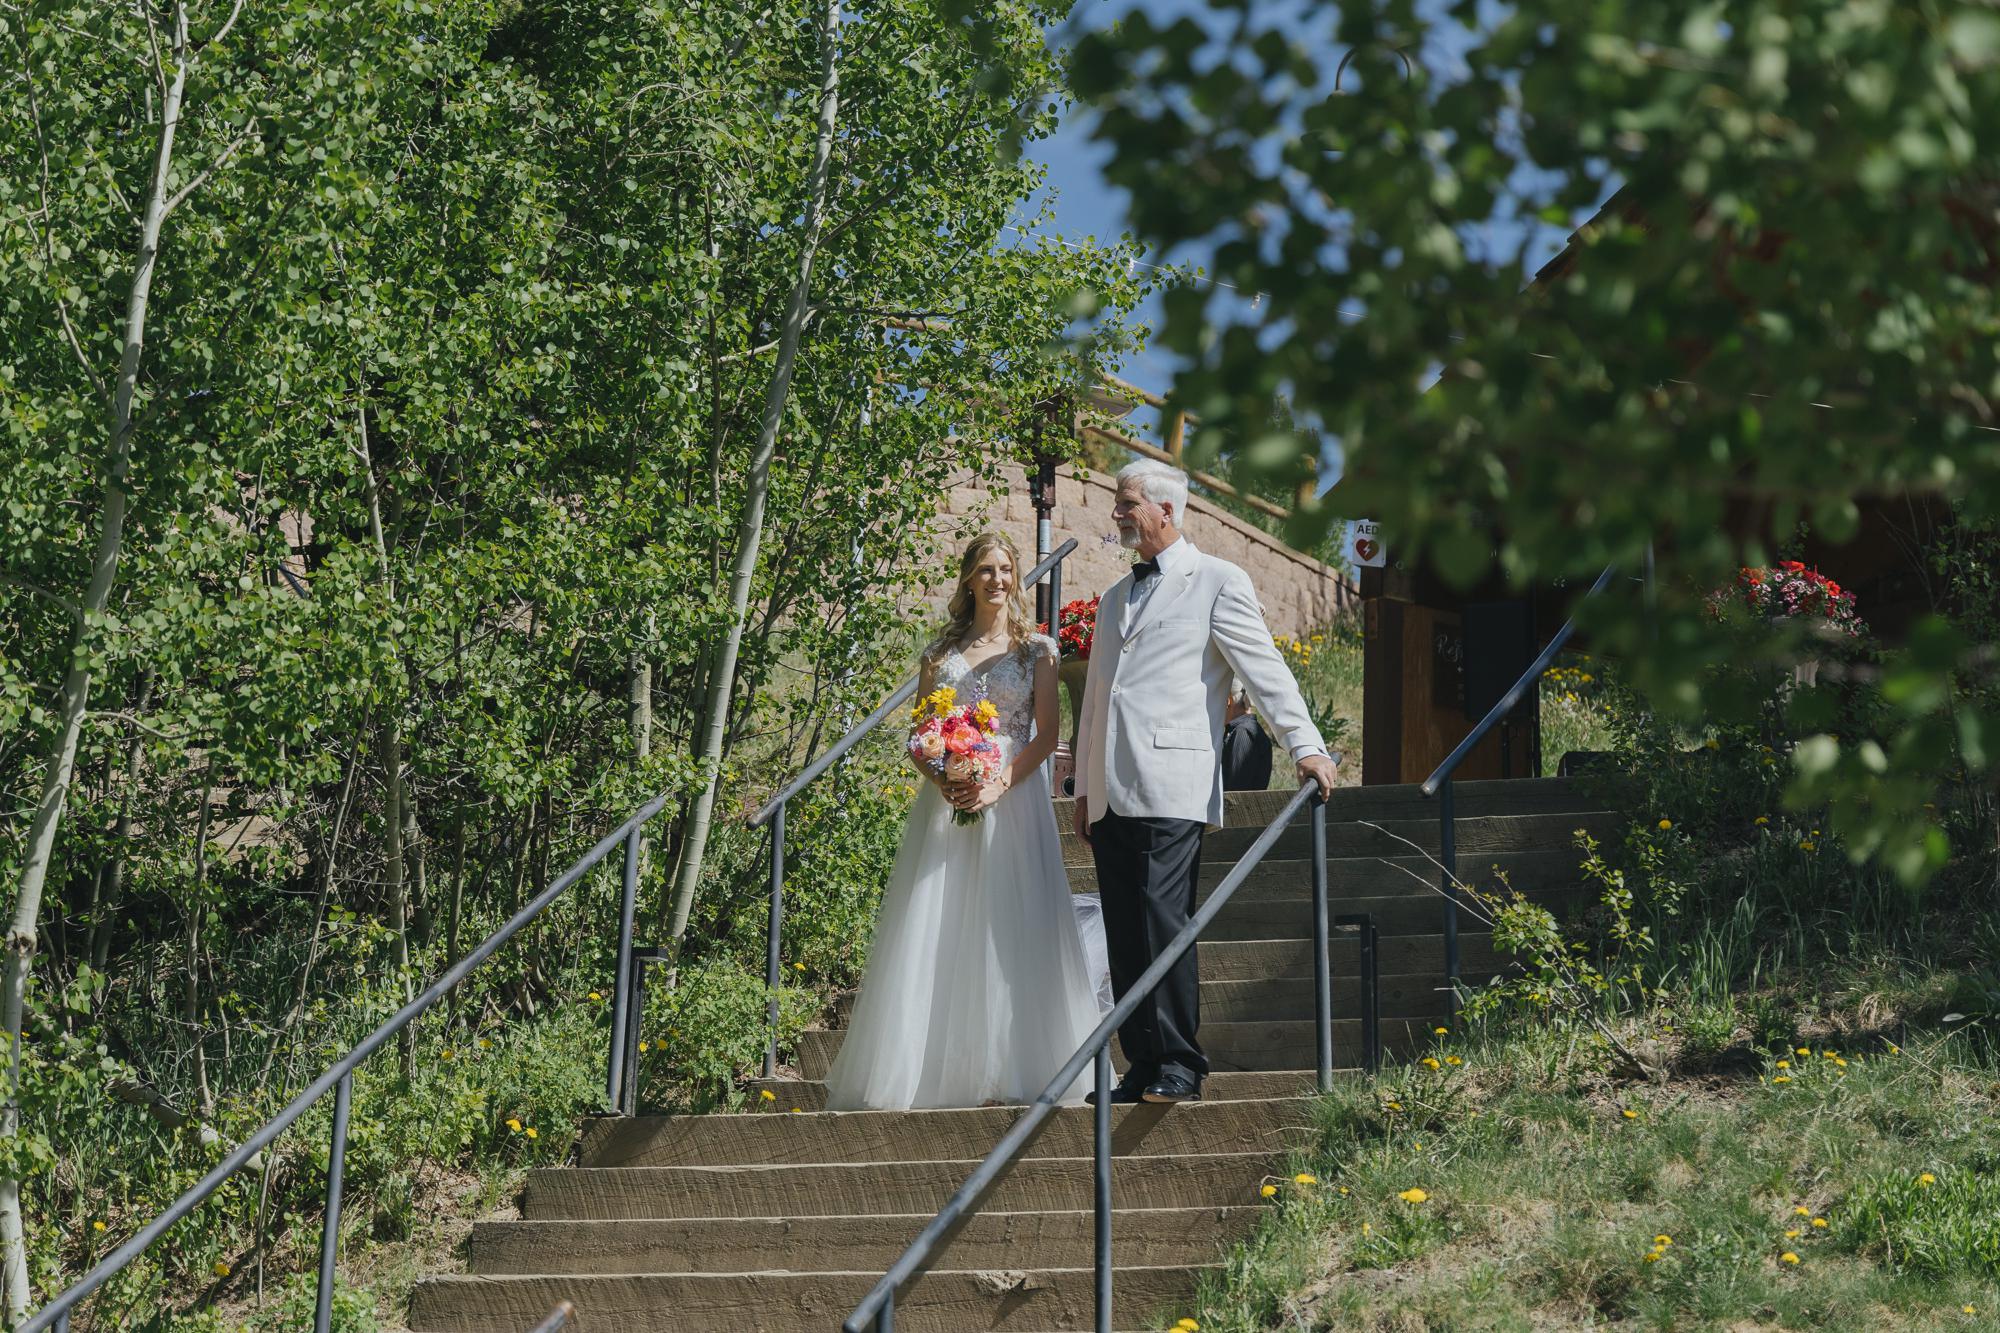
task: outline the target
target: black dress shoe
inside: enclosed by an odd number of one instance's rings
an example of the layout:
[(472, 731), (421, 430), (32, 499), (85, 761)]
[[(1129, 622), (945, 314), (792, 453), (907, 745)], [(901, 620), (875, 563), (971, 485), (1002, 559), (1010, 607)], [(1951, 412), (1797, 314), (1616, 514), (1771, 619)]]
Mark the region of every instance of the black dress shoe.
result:
[(1178, 1074), (1166, 1074), (1143, 1089), (1143, 1100), (1149, 1103), (1168, 1104), (1201, 1100), (1199, 1082)]
[[(1109, 1103), (1113, 1105), (1130, 1104), (1137, 1104), (1146, 1099), (1141, 1085), (1128, 1080), (1120, 1084), (1112, 1090)], [(1087, 1104), (1093, 1106), (1097, 1105), (1097, 1094), (1095, 1090), (1087, 1093), (1085, 1099)]]

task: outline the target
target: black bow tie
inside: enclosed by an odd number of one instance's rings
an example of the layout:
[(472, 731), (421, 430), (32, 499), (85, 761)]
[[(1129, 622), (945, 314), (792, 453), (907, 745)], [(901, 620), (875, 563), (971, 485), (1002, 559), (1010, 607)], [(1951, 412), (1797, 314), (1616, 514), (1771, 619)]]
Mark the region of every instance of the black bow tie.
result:
[(1133, 575), (1135, 586), (1159, 574), (1160, 567), (1157, 557), (1136, 563), (1133, 567)]

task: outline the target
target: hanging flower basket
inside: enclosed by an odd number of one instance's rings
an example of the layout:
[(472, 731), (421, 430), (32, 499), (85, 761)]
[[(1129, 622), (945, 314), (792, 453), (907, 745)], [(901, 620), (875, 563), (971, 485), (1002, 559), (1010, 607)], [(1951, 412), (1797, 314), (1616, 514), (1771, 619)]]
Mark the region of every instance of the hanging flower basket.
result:
[[(1805, 622), (1821, 634), (1850, 639), (1862, 637), (1866, 628), (1857, 611), (1854, 595), (1834, 581), (1796, 561), (1786, 561), (1771, 567), (1743, 567), (1733, 586), (1710, 593), (1709, 608), (1719, 617), (1735, 612), (1746, 613), (1774, 626), (1793, 621)], [(1795, 684), (1814, 685), (1820, 660), (1813, 656), (1794, 665)]]

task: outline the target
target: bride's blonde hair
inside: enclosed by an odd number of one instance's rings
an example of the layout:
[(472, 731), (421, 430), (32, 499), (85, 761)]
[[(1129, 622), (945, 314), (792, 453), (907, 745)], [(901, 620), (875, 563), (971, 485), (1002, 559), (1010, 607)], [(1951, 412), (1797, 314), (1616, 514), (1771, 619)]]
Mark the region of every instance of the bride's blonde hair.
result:
[(1003, 532), (988, 531), (973, 538), (961, 555), (957, 584), (947, 606), (948, 622), (923, 653), (924, 664), (934, 664), (948, 652), (964, 643), (973, 625), (975, 602), (971, 584), (972, 576), (984, 558), (997, 549), (1006, 553), (1014, 566), (1014, 581), (1009, 590), (1004, 615), (1012, 652), (1023, 653), (1029, 650), (1031, 636), (1038, 631), (1025, 599), (1023, 580), (1028, 572), (1012, 539)]

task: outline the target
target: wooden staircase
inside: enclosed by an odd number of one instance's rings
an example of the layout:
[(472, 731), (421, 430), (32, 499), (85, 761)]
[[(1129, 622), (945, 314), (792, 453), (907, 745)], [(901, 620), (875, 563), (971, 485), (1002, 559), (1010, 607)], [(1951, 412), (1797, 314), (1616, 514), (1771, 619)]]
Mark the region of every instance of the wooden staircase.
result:
[[(469, 1275), (426, 1279), (413, 1292), (409, 1326), (418, 1333), (506, 1333), (531, 1327), (560, 1299), (577, 1305), (581, 1333), (833, 1331), (1020, 1113), (1019, 1108), (827, 1113), (822, 1078), (842, 1039), (843, 1004), (827, 1029), (805, 1033), (796, 1058), (801, 1077), (753, 1084), (753, 1113), (599, 1120), (584, 1132), (578, 1166), (531, 1172), (517, 1220), (478, 1223), (469, 1244)], [(1255, 1223), (1259, 1185), (1305, 1142), (1314, 1049), (1308, 828), (1302, 818), (1222, 912), (1199, 949), (1204, 1044), (1214, 1067), (1200, 1104), (1114, 1109), (1115, 1308), (1120, 1326), (1134, 1329), (1182, 1312), (1200, 1274), (1218, 1264), (1227, 1242)], [(1086, 1329), (1093, 1325), (1091, 1112), (1063, 1108), (926, 1275), (897, 1300), (897, 1327), (907, 1333)], [(1378, 927), (1383, 1043), (1392, 1056), (1425, 1046), (1447, 1014), (1436, 865), (1437, 811), (1412, 786), (1338, 789), (1327, 813), (1332, 913), (1372, 912)], [(1459, 874), (1473, 884), (1505, 871), (1516, 888), (1560, 911), (1580, 890), (1572, 831), (1612, 832), (1617, 817), (1575, 779), (1457, 783)], [(1227, 827), (1205, 840), (1202, 893), (1219, 881), (1289, 794), (1232, 794)], [(1337, 936), (1333, 945), (1336, 1060), (1359, 1060), (1357, 944)], [(1460, 913), (1461, 975), (1480, 982), (1503, 968), (1477, 916)], [(1075, 891), (1095, 891), (1088, 849), (1065, 831), (1064, 852)], [(1058, 827), (1069, 829), (1069, 803), (1058, 802)]]

